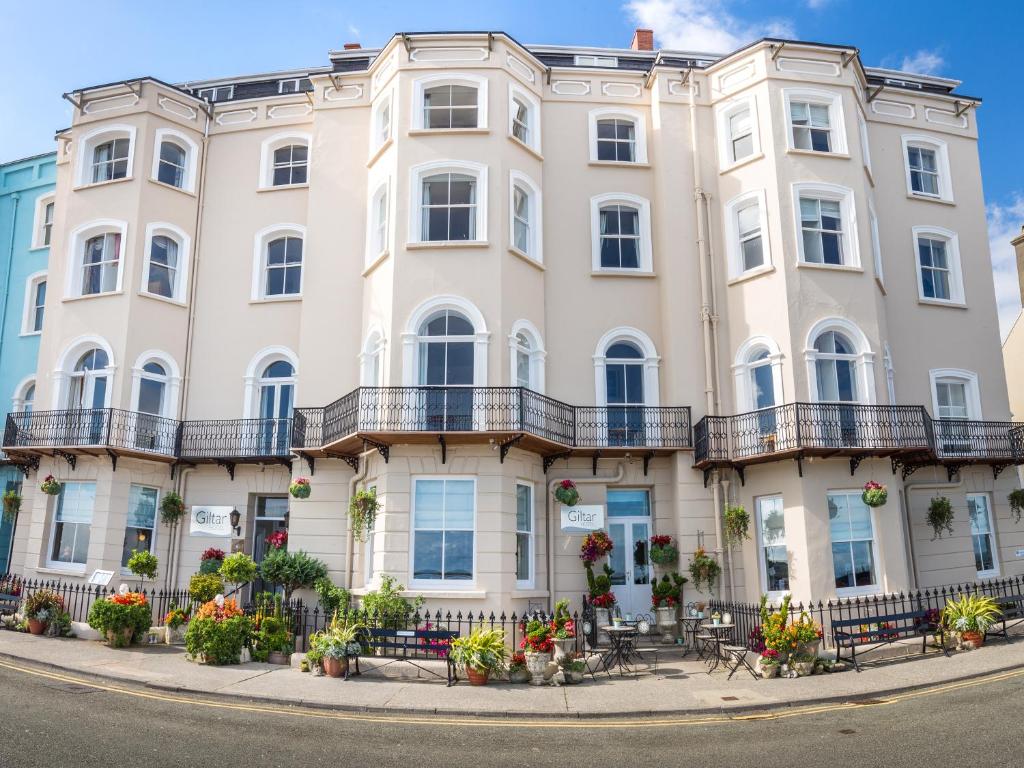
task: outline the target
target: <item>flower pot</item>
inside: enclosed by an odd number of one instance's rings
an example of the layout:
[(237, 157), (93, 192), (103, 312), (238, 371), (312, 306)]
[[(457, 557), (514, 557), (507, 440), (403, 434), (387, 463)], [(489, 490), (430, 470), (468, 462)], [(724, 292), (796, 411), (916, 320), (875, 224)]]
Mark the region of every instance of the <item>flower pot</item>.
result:
[(817, 657), (821, 643), (820, 639), (809, 643), (804, 643), (799, 646), (798, 653), (811, 655), (812, 656)]
[(466, 675), (470, 685), (477, 686), (482, 686), (487, 684), (490, 672), (489, 670), (477, 670), (467, 664), (465, 668)]
[(165, 639), (165, 643), (169, 645), (180, 645), (184, 644), (184, 636), (187, 629), (187, 624), (184, 624), (175, 629), (169, 626), (165, 627), (166, 631)]
[(509, 672), (509, 682), (517, 684), (524, 684), (529, 682), (531, 678), (531, 674), (527, 668), (524, 667), (520, 668), (514, 669)]
[(107, 630), (106, 635), (107, 644), (111, 647), (128, 647), (132, 642), (134, 629), (131, 627), (125, 627), (119, 630), (115, 630), (111, 629)]
[(275, 651), (269, 652), (268, 661), (270, 664), (281, 665), (288, 665), (290, 662), (290, 655), (283, 652)]
[(347, 670), (349, 663), (347, 658), (342, 658), (324, 657), (323, 662), (324, 671), (329, 677), (336, 678), (343, 677)]
[(309, 668), (311, 675), (317, 677), (324, 676), (324, 671), (323, 667), (321, 663), (312, 663)]
[(766, 665), (762, 664), (760, 667), (760, 672), (763, 679), (771, 679), (779, 676), (780, 664), (770, 664)]
[(527, 652), (525, 654), (527, 669), (531, 676), (529, 683), (536, 686), (543, 685), (545, 681), (545, 676), (550, 659), (550, 654), (546, 653)]
[(721, 622), (727, 625), (732, 623), (732, 617), (731, 613), (726, 612), (721, 615)]
[(48, 626), (48, 622), (33, 618), (29, 618), (28, 621), (29, 630), (32, 635), (40, 635), (44, 634)]
[(961, 631), (961, 637), (964, 642), (969, 643), (975, 648), (979, 648), (984, 645), (985, 637), (984, 633), (976, 631)]
[(553, 642), (554, 646), (553, 651), (553, 661), (558, 662), (574, 650), (575, 646), (575, 638), (567, 638), (565, 639), (554, 639)]
[(664, 644), (673, 644), (675, 640), (677, 622), (676, 621), (676, 612), (674, 607), (660, 607), (656, 609), (657, 624), (661, 635), (661, 642)]
[(791, 663), (791, 667), (795, 670), (798, 677), (809, 676), (813, 671), (815, 664), (812, 660), (808, 662), (795, 662)]

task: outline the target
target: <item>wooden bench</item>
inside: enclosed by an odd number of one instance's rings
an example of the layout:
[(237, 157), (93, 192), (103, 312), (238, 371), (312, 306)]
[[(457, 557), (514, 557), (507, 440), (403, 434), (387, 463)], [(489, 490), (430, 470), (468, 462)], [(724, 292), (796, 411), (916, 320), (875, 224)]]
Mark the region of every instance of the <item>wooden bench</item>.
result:
[(847, 619), (835, 619), (831, 621), (837, 661), (841, 661), (843, 649), (850, 649), (850, 656), (856, 670), (861, 672), (857, 655), (858, 649), (864, 655), (883, 646), (907, 638), (922, 637), (922, 654), (926, 653), (929, 635), (938, 632), (942, 645), (942, 652), (948, 657), (949, 653), (945, 646), (942, 624), (934, 625), (928, 616), (935, 616), (925, 609), (900, 613)]
[[(383, 657), (392, 657), (390, 661), (376, 668), (381, 669), (393, 663), (402, 662), (409, 664), (422, 671), (440, 678), (440, 674), (418, 663), (431, 655), (446, 662), (448, 687), (454, 685), (458, 680), (457, 670), (447, 650), (452, 640), (459, 638), (459, 632), (449, 630), (429, 629), (368, 628), (362, 632), (361, 642), (372, 653), (380, 650)], [(356, 674), (361, 674), (358, 655), (356, 658)]]
[(1024, 622), (1024, 594), (994, 598), (1003, 612), (998, 622), (1002, 629), (994, 629), (990, 627), (985, 636), (1002, 637), (1008, 644), (1010, 640), (1008, 629)]

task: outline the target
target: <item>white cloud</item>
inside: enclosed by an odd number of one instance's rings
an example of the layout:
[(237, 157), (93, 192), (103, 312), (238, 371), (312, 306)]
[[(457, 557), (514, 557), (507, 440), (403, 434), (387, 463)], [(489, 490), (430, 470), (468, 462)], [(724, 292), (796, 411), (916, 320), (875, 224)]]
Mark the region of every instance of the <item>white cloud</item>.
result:
[(941, 71), (945, 65), (945, 60), (936, 50), (917, 50), (912, 56), (904, 56), (900, 69), (907, 72), (926, 75), (934, 75)]
[(1021, 227), (1024, 223), (1024, 195), (1017, 193), (1008, 205), (991, 204), (987, 206), (988, 231), (1001, 333), (1004, 339), (1021, 310), (1021, 306), (1014, 248), (1010, 245), (1010, 241), (1021, 234)]
[(820, 9), (827, 5), (831, 0), (806, 0), (806, 5), (810, 8), (815, 10)]
[(360, 36), (360, 31), (353, 23), (348, 23), (347, 28), (350, 35), (354, 38), (358, 39)]
[(630, 0), (625, 7), (639, 26), (653, 29), (660, 46), (672, 49), (714, 53), (728, 53), (761, 37), (793, 38), (796, 34), (791, 22), (785, 19), (768, 19), (751, 23), (740, 19), (730, 13), (728, 0)]

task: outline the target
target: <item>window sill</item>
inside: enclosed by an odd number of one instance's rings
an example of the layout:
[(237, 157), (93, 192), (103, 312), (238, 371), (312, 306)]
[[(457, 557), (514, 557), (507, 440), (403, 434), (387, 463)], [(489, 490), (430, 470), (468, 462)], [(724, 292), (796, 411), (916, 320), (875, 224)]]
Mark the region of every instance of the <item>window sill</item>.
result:
[(544, 159), (541, 153), (537, 150), (522, 141), (513, 135), (509, 134), (507, 137), (512, 143), (529, 153), (542, 162)]
[(257, 190), (258, 193), (283, 191), (288, 190), (303, 190), (308, 189), (309, 185), (308, 183), (270, 186), (260, 186)]
[(372, 152), (366, 164), (367, 169), (368, 168), (372, 167), (383, 154), (393, 145), (394, 141), (392, 137), (390, 137)]
[(906, 196), (908, 199), (940, 204), (950, 206), (955, 206), (956, 204), (953, 200), (940, 197), (917, 193), (908, 192)]
[(824, 270), (842, 272), (863, 273), (864, 269), (860, 266), (848, 265), (836, 265), (820, 263), (808, 262), (802, 260), (797, 262), (797, 268), (803, 269)]
[(41, 331), (23, 331), (19, 333), (19, 337), (24, 338), (37, 336), (41, 336)]
[(187, 303), (183, 301), (169, 297), (164, 296), (146, 291), (139, 291), (139, 295), (142, 297), (158, 301), (183, 308), (187, 307)]
[(591, 277), (604, 278), (615, 278), (619, 277), (632, 278), (655, 278), (658, 276), (653, 271), (633, 270), (620, 270), (604, 269), (602, 270), (595, 270), (591, 272)]
[(86, 572), (86, 566), (83, 565), (80, 570), (72, 568), (60, 568), (49, 565), (45, 567), (39, 567), (35, 569), (36, 572), (41, 573), (79, 577), (83, 577)]
[(489, 240), (473, 240), (471, 241), (421, 241), (407, 242), (405, 246), (407, 250), (430, 249), (459, 248), (486, 248), (490, 246)]
[(376, 256), (364, 269), (361, 273), (363, 277), (369, 276), (382, 263), (390, 256), (390, 252), (387, 249)]
[(254, 298), (250, 299), (249, 304), (270, 304), (283, 303), (298, 302), (302, 300), (302, 294), (289, 294), (291, 295), (277, 296), (273, 296)]
[(843, 152), (822, 152), (818, 151), (793, 148), (788, 148), (786, 153), (795, 155), (836, 159), (846, 160), (850, 160), (850, 154)]
[(651, 167), (650, 163), (646, 162), (605, 161), (595, 160), (590, 160), (588, 165), (592, 167), (632, 168), (650, 169)]
[(116, 184), (129, 182), (134, 180), (134, 176), (127, 176), (122, 178), (98, 182), (87, 183), (78, 185), (72, 188), (72, 191), (82, 191), (88, 189), (98, 188)]
[(28, 248), (29, 252), (43, 251), (46, 250), (48, 251), (50, 247), (49, 245), (39, 245), (35, 244)]
[(774, 272), (776, 271), (774, 265), (769, 265), (764, 266), (752, 269), (728, 280), (727, 285), (731, 286), (743, 283)]
[(411, 582), (410, 589), (400, 593), (402, 597), (412, 599), (418, 596), (421, 596), (427, 599), (481, 599), (486, 598), (487, 592), (471, 586), (466, 589), (440, 589), (429, 587), (431, 586), (419, 588), (415, 582)]
[(762, 152), (757, 153), (725, 166), (720, 169), (720, 174), (725, 174), (742, 167), (749, 165), (762, 159), (766, 156)]
[(121, 290), (117, 290), (115, 291), (105, 292), (75, 296), (66, 296), (62, 298), (62, 302), (69, 302), (93, 299), (122, 295), (125, 291)]
[(883, 595), (885, 591), (876, 585), (856, 588), (842, 588), (836, 590), (836, 597), (841, 598), (879, 596)]
[(513, 255), (524, 261), (540, 271), (545, 271), (545, 266), (540, 262), (531, 256), (520, 250), (512, 246), (509, 246), (508, 251)]
[(918, 303), (924, 305), (957, 309), (968, 309), (966, 303), (957, 301), (934, 299), (919, 296)]
[(989, 579), (996, 579), (1000, 577), (1000, 573), (998, 569), (994, 569), (996, 570), (978, 572), (976, 577), (978, 580)]
[(176, 192), (193, 198), (197, 197), (196, 193), (193, 191), (162, 182), (152, 177), (147, 180), (156, 186)]
[(439, 135), (485, 135), (490, 133), (489, 129), (485, 127), (479, 127), (475, 128), (417, 128), (408, 130), (407, 135), (412, 136)]

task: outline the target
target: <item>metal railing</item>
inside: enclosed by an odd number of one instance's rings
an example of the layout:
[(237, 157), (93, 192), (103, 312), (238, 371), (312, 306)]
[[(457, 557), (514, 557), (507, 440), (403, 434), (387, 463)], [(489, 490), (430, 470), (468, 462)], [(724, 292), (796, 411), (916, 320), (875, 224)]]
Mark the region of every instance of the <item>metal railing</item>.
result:
[(111, 448), (172, 457), (176, 455), (179, 421), (144, 413), (108, 408), (23, 412), (8, 414), (4, 437), (4, 448), (65, 448), (86, 447)]
[(227, 459), (273, 457), (288, 458), (291, 452), (292, 419), (276, 419), (204, 420), (182, 422), (178, 457), (182, 459), (197, 459), (222, 458)]

